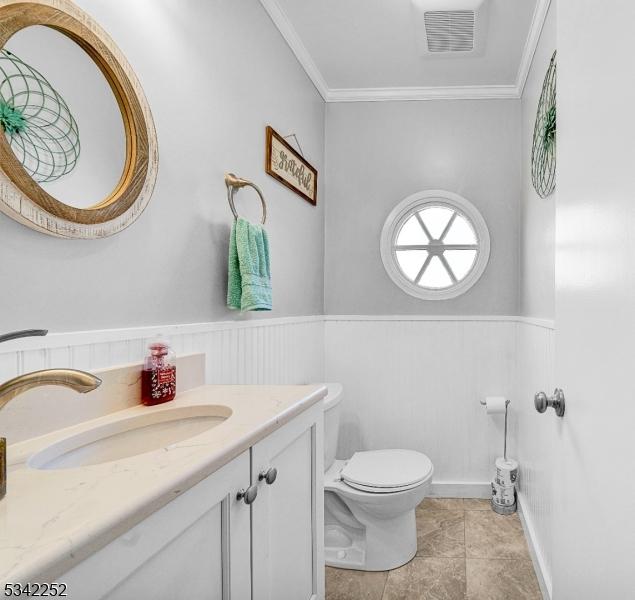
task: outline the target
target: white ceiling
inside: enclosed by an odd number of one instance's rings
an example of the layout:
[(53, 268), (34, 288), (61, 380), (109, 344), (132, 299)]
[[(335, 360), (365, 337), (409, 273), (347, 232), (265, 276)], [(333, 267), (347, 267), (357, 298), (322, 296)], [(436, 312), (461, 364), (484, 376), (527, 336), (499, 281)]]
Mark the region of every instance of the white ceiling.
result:
[(488, 10), (485, 46), (482, 55), (422, 56), (417, 47), (414, 9), (410, 0), (260, 0), (326, 101), (451, 98), (520, 97), (550, 0), (487, 0)]

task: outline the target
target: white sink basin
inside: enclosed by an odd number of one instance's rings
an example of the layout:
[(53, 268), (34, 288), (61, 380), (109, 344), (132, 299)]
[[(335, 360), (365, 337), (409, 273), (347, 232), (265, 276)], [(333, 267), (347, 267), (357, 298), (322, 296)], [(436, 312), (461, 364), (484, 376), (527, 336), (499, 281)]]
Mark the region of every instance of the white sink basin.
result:
[(28, 461), (28, 466), (35, 469), (60, 469), (73, 468), (120, 460), (178, 443), (198, 435), (220, 425), (231, 416), (232, 410), (228, 407), (220, 405), (190, 406), (159, 410), (150, 410), (146, 413), (104, 424), (56, 442), (33, 455)]

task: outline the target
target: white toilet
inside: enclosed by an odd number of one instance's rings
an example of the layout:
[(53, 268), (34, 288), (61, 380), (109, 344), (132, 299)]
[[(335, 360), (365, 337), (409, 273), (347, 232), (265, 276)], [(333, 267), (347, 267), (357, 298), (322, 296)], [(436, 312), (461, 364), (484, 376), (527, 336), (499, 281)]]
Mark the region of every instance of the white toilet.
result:
[(340, 404), (343, 389), (340, 383), (327, 384), (328, 393), (324, 401), (325, 459), (324, 493), (325, 497), (325, 559), (328, 566), (371, 571), (378, 571), (396, 568), (410, 561), (416, 555), (417, 543), (415, 509), (427, 494), (433, 474), (433, 465), (427, 456), (415, 451), (394, 449), (358, 452), (348, 460), (335, 460), (340, 417)]

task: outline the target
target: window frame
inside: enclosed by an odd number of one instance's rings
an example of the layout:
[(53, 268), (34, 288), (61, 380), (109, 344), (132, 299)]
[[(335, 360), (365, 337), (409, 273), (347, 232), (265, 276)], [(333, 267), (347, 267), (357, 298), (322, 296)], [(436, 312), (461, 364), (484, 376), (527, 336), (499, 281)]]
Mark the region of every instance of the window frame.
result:
[[(476, 207), (464, 197), (452, 192), (437, 189), (421, 191), (409, 196), (396, 205), (387, 217), (382, 230), (380, 244), (381, 257), (385, 270), (393, 282), (407, 294), (425, 300), (445, 300), (455, 298), (465, 293), (476, 284), (486, 269), (490, 254), (490, 236), (486, 222)], [(436, 289), (422, 287), (407, 278), (400, 268), (396, 254), (396, 239), (402, 227), (411, 216), (428, 206), (444, 206), (459, 213), (469, 221), (474, 230), (477, 240), (477, 255), (471, 269), (463, 279), (446, 288)]]

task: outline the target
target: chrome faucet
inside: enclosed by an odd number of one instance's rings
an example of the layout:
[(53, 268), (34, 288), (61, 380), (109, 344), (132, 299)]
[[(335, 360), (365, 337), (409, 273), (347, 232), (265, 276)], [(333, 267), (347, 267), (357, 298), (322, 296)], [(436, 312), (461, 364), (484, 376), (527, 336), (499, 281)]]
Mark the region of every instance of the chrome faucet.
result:
[[(49, 385), (67, 387), (81, 393), (87, 393), (97, 388), (102, 383), (101, 379), (87, 372), (71, 369), (46, 369), (20, 375), (0, 385), (0, 410), (13, 398), (33, 388)], [(6, 451), (7, 444), (6, 438), (0, 437), (0, 501), (6, 494), (7, 476), (6, 471), (7, 464)], [(0, 335), (0, 343), (6, 341), (24, 337), (43, 336), (47, 334), (48, 330), (24, 330)]]

